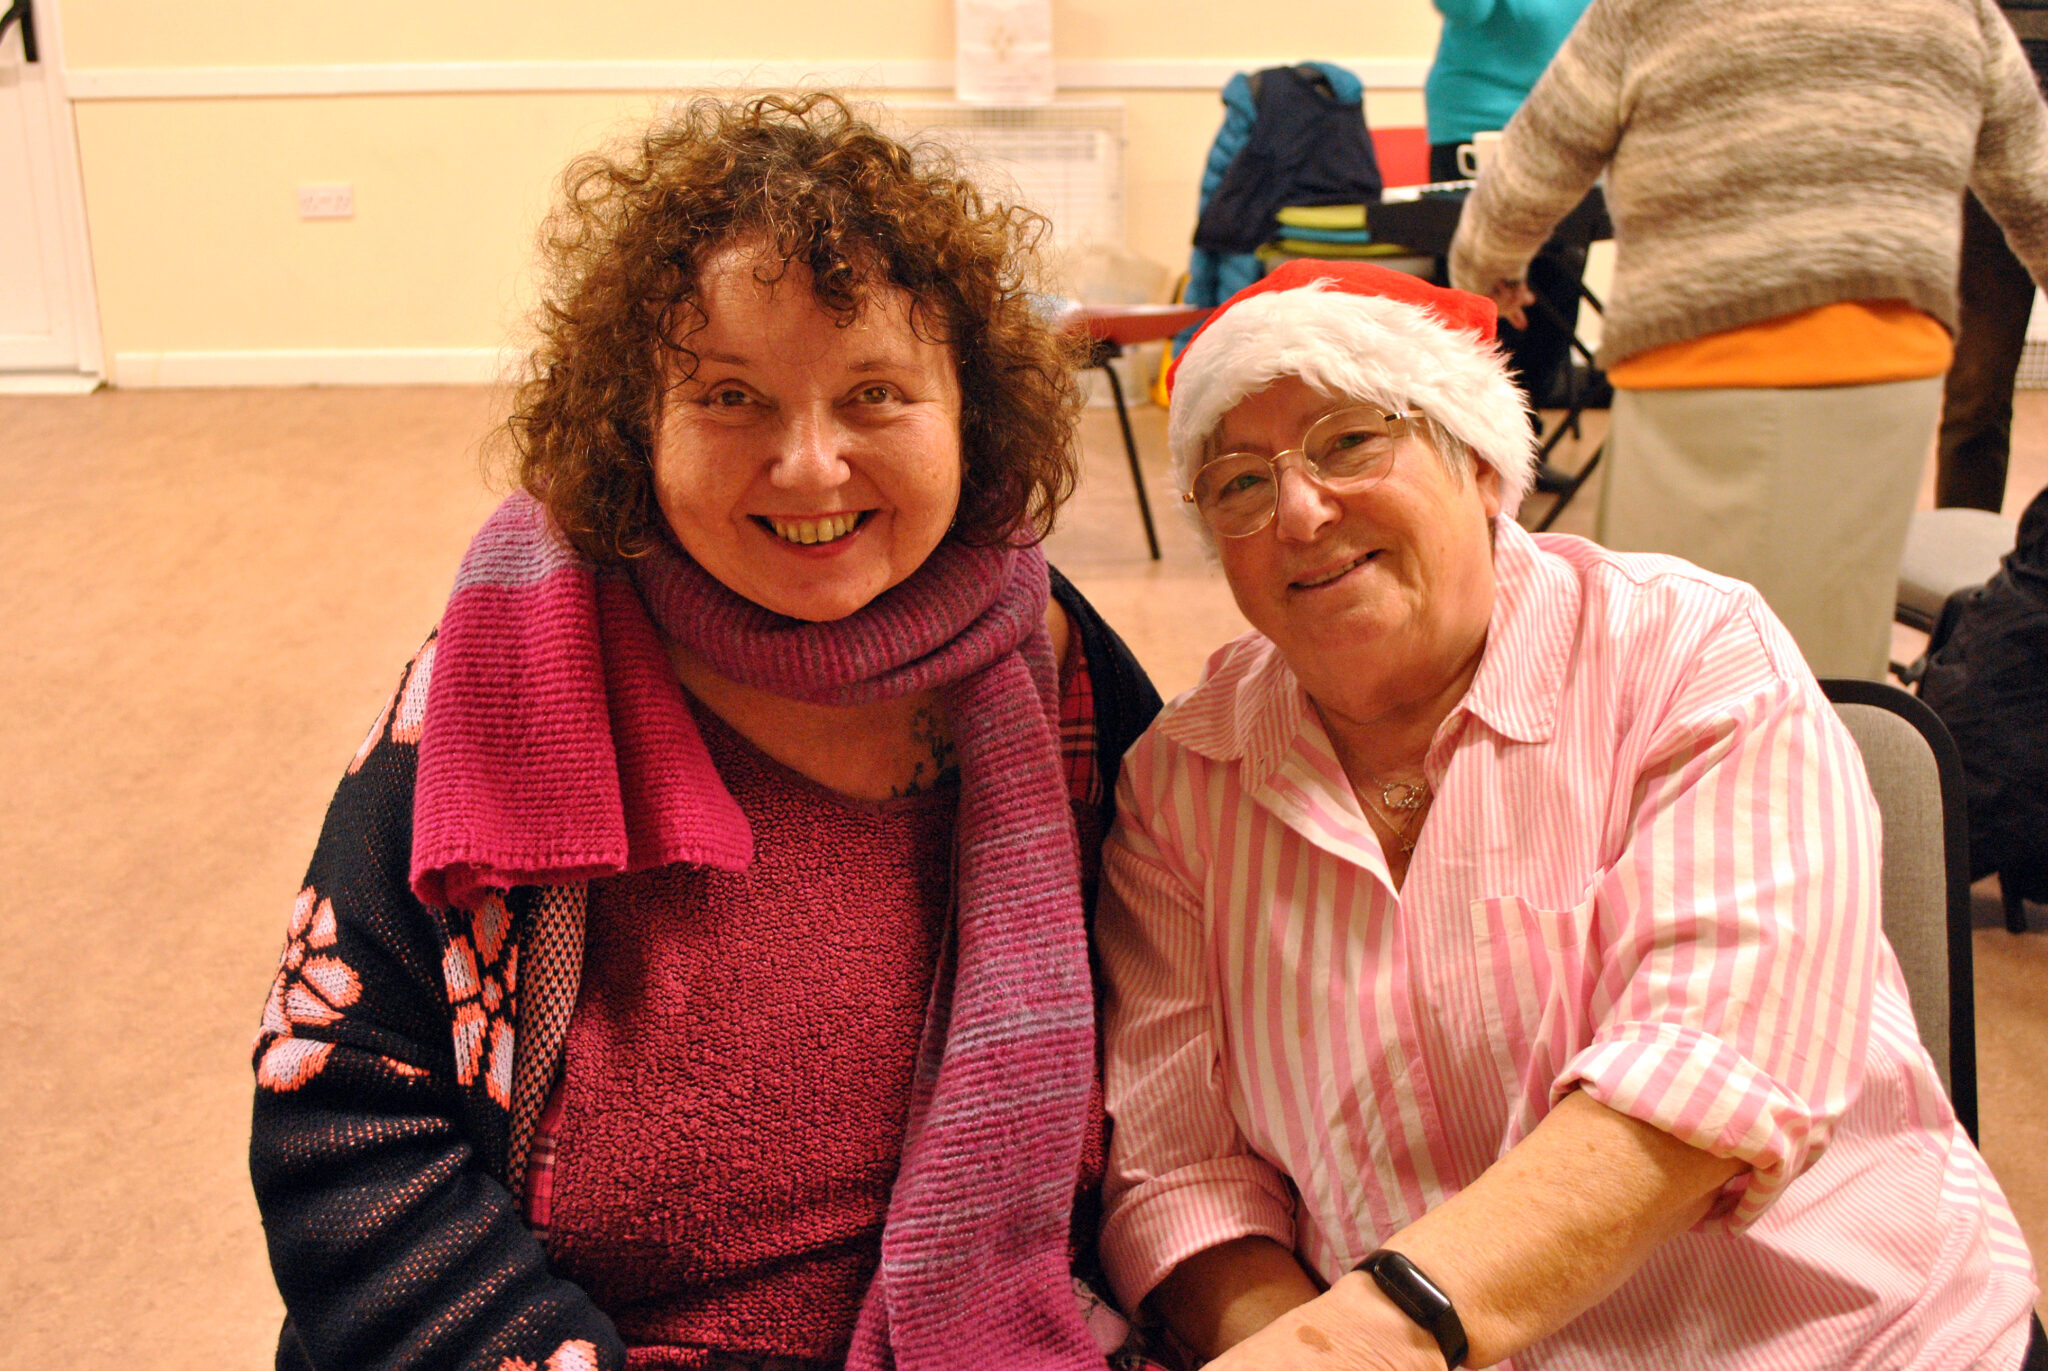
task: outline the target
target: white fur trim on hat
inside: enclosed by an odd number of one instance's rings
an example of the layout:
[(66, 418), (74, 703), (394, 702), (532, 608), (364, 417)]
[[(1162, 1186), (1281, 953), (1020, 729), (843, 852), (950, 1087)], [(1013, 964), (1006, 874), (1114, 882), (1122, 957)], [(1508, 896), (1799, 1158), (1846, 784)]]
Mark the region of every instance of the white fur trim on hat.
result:
[(1533, 479), (1536, 443), (1524, 395), (1512, 380), (1500, 351), (1471, 332), (1447, 326), (1432, 311), (1400, 300), (1354, 293), (1316, 282), (1248, 297), (1213, 317), (1180, 358), (1174, 378), (1167, 437), (1180, 491), (1188, 491), (1210, 435), (1236, 403), (1281, 377), (1297, 376), (1319, 393), (1396, 408), (1417, 407), (1469, 447), (1477, 458), (1500, 474), (1502, 513), (1513, 518)]

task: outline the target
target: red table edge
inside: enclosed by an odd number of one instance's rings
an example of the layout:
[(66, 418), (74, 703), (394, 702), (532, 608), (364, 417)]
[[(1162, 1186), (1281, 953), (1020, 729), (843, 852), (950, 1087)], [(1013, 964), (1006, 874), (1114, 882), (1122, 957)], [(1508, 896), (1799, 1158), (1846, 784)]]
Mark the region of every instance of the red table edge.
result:
[(1171, 304), (1119, 305), (1077, 305), (1069, 305), (1058, 317), (1061, 328), (1081, 331), (1094, 340), (1125, 346), (1170, 338), (1207, 317), (1212, 307)]

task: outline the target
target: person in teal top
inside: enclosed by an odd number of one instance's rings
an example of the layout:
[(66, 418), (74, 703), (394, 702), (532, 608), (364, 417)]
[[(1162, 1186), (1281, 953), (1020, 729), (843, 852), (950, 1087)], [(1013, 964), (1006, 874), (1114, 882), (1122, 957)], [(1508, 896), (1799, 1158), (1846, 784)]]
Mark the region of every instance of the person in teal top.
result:
[(1432, 146), (1468, 142), (1475, 132), (1504, 129), (1582, 13), (1590, 0), (1432, 0), (1443, 19), (1439, 45), (1425, 84), (1427, 131)]
[[(1443, 19), (1438, 47), (1424, 87), (1431, 181), (1460, 179), (1455, 152), (1476, 133), (1505, 128), (1591, 0), (1432, 0)], [(1570, 363), (1570, 332), (1543, 311), (1531, 311), (1527, 329), (1504, 324), (1499, 333), (1517, 381), (1538, 407), (1554, 397), (1562, 367)], [(1584, 251), (1552, 243), (1530, 264), (1528, 284), (1568, 325), (1576, 319), (1579, 281), (1584, 269)]]

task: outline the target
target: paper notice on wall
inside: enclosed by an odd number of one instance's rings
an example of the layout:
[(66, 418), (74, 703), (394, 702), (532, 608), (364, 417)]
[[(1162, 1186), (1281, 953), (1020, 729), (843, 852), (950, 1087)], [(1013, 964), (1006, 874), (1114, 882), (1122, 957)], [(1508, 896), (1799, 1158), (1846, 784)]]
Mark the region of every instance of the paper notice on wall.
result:
[(1030, 105), (1052, 103), (1056, 90), (1053, 61), (1051, 0), (956, 0), (956, 98), (963, 103), (990, 105)]

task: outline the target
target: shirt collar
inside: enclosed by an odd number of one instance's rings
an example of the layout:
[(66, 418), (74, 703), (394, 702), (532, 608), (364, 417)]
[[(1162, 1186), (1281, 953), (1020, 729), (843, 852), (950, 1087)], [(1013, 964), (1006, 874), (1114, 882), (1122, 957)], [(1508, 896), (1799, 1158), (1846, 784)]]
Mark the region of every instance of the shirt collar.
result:
[(1582, 595), (1579, 579), (1567, 562), (1544, 551), (1532, 536), (1511, 519), (1497, 519), (1494, 555), (1495, 599), (1485, 651), (1471, 685), (1459, 707), (1505, 737), (1524, 744), (1547, 741), (1555, 731), (1559, 704), (1574, 645)]
[(1168, 707), (1160, 722), (1161, 731), (1190, 750), (1218, 761), (1242, 763), (1247, 768), (1246, 784), (1255, 784), (1271, 771), (1292, 746), (1310, 709), (1304, 690), (1277, 648), (1263, 635), (1253, 631), (1221, 647), (1209, 658), (1200, 682)]

